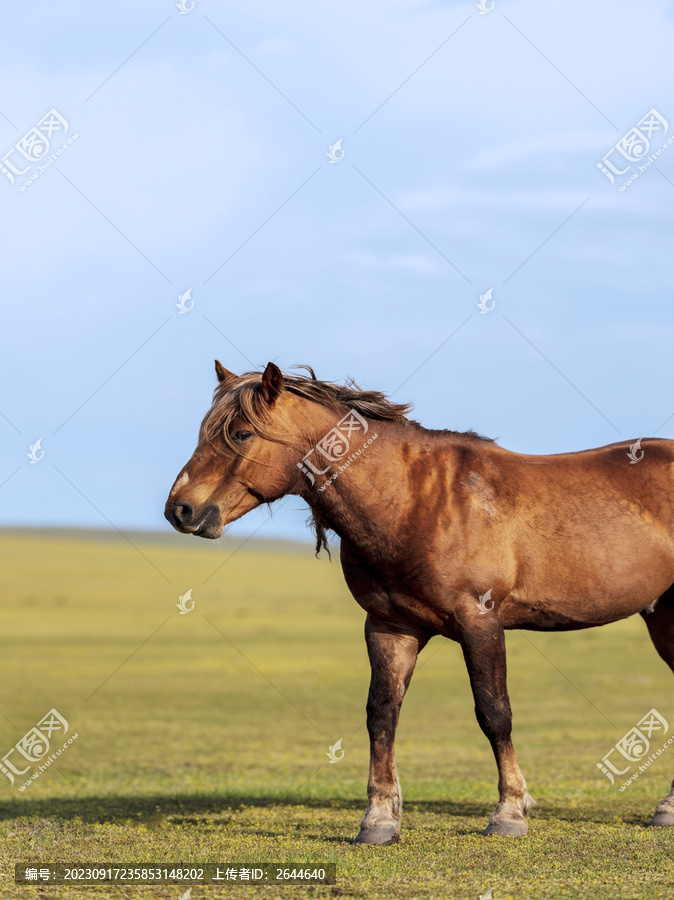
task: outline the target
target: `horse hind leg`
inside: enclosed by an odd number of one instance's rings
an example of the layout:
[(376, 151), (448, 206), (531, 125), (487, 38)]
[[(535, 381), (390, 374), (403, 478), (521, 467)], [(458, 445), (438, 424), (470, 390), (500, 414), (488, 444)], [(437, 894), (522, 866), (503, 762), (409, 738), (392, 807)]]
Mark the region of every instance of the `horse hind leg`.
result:
[[(653, 605), (641, 613), (646, 623), (651, 638), (656, 649), (660, 656), (674, 672), (674, 586), (671, 586)], [(674, 780), (669, 794), (657, 805), (654, 815), (649, 824), (655, 826), (674, 826)]]

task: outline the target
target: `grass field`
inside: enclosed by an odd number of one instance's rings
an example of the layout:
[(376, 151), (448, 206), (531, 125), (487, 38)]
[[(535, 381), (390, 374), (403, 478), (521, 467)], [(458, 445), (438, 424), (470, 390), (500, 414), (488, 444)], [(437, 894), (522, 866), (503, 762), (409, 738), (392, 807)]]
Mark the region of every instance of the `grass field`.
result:
[[(496, 801), (496, 771), (489, 746), (476, 724), (460, 647), (436, 637), (423, 652), (403, 708), (396, 750), (405, 803), (402, 843), (384, 849), (351, 845), (366, 804), (368, 745), (363, 717), (369, 673), (362, 631), (364, 615), (345, 589), (338, 561), (316, 560), (309, 546), (274, 544), (207, 543), (187, 538), (117, 537), (0, 533), (1, 581), (0, 757), (53, 707), (67, 719), (79, 738), (23, 793), (2, 776), (0, 897), (162, 897), (178, 899), (188, 886), (22, 887), (12, 883), (15, 862), (223, 863), (246, 866), (256, 862), (337, 863), (337, 886), (194, 887), (192, 897), (478, 898), (492, 888), (494, 898), (670, 898), (674, 896), (674, 833), (645, 826), (674, 774), (674, 751), (667, 751), (625, 792), (611, 786), (595, 765), (653, 706), (674, 725), (674, 679), (654, 651), (640, 618), (576, 634), (511, 633), (508, 637), (510, 693), (515, 716), (515, 743), (531, 794), (538, 800), (527, 837), (517, 840), (479, 836)], [(175, 603), (191, 587), (196, 607), (180, 616)], [(345, 757), (330, 765), (327, 749), (341, 737)]]

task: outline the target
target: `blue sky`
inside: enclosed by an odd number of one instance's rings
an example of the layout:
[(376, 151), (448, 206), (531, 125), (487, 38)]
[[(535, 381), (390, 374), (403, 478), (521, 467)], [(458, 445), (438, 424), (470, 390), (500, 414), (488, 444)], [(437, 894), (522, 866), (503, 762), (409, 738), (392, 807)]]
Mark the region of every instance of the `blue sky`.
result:
[[(323, 379), (354, 379), (415, 404), (415, 416), (428, 427), (473, 428), (520, 452), (560, 452), (653, 434), (674, 438), (672, 255), (674, 145), (622, 193), (595, 165), (653, 108), (668, 124), (667, 135), (652, 133), (649, 154), (674, 133), (672, 3), (496, 1), (483, 15), (473, 2), (251, 3), (198, 0), (185, 15), (171, 2), (27, 2), (5, 9), (0, 47), (0, 139), (3, 156), (53, 108), (67, 121), (72, 144), (24, 191), (0, 174), (3, 305), (0, 410), (0, 524), (164, 529), (163, 504), (171, 482), (190, 454), (214, 384), (213, 357), (237, 372), (273, 360), (282, 367), (309, 362)], [(303, 537), (306, 508), (294, 497), (272, 519), (261, 509), (232, 527), (236, 535)], [(180, 316), (175, 301), (190, 287), (194, 308)], [(45, 458), (31, 465), (26, 452), (39, 437)], [(476, 302), (490, 288), (496, 306), (482, 315)], [(344, 158), (331, 164), (327, 148), (341, 138)]]

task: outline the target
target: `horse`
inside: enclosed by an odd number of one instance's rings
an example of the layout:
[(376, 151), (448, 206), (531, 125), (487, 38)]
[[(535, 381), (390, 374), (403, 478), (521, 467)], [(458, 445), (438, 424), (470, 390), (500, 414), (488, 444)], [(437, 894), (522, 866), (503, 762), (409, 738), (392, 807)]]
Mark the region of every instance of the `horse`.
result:
[[(329, 529), (340, 538), (340, 559), (348, 589), (366, 613), (365, 638), (372, 672), (366, 708), (370, 748), (368, 804), (355, 842), (387, 846), (400, 839), (402, 796), (395, 763), (394, 742), (401, 707), (419, 653), (434, 634), (459, 642), (467, 667), (479, 726), (491, 744), (498, 771), (498, 802), (483, 835), (524, 836), (532, 802), (511, 741), (512, 715), (506, 680), (505, 630), (562, 631), (600, 626), (640, 612), (659, 655), (674, 671), (674, 441), (652, 438), (550, 456), (514, 453), (475, 433), (427, 429), (408, 417), (411, 406), (392, 402), (382, 392), (361, 390), (353, 380), (341, 385), (317, 379), (312, 369), (285, 376), (275, 364), (237, 376), (216, 360), (217, 385), (210, 408), (201, 424), (197, 447), (170, 490), (164, 515), (177, 531), (215, 540), (226, 526), (258, 506), (297, 494), (309, 505), (319, 555)], [(657, 807), (650, 825), (674, 826), (674, 785)]]

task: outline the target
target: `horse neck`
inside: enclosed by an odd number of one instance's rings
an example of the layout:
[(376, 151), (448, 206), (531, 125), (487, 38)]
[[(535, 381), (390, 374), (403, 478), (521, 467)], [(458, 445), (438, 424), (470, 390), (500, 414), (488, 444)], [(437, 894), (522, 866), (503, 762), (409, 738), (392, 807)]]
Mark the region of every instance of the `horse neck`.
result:
[(331, 462), (315, 453), (316, 462), (321, 459), (321, 469), (329, 464), (329, 470), (322, 474), (314, 473), (315, 482), (300, 492), (312, 509), (329, 528), (353, 546), (378, 557), (385, 551), (389, 556), (396, 543), (396, 525), (403, 522), (406, 505), (406, 479), (405, 447), (411, 436), (405, 435), (403, 427), (392, 422), (368, 419), (366, 432), (353, 431), (348, 452), (337, 461)]

